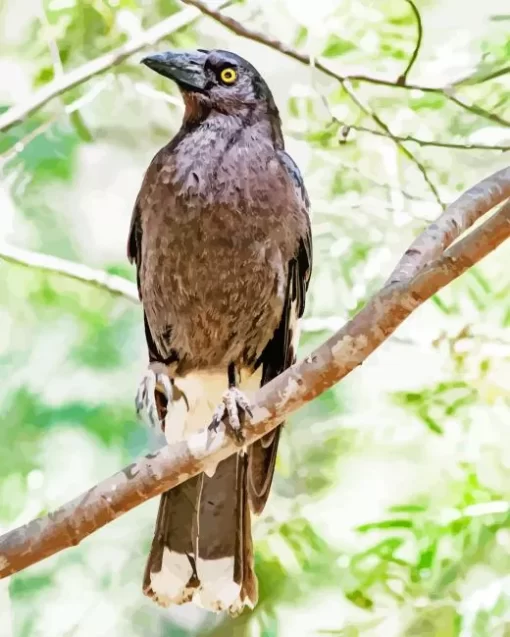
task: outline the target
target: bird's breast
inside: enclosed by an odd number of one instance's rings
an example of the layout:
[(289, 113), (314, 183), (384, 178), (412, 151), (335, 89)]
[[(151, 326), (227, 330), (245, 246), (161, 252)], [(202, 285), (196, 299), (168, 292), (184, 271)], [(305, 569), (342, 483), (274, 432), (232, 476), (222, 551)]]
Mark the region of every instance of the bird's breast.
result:
[(150, 238), (144, 243), (143, 265), (144, 269), (142, 297), (151, 329), (163, 352), (176, 351), (179, 357), (198, 367), (252, 359), (257, 357), (276, 329), (284, 302), (286, 269), (277, 236), (250, 215), (242, 214), (238, 209), (222, 205), (197, 207), (176, 200), (176, 210), (181, 212), (180, 216), (170, 215), (163, 220), (158, 233), (148, 233)]
[(142, 297), (151, 331), (163, 356), (176, 352), (180, 359), (188, 361), (190, 365), (200, 367), (237, 361), (246, 364), (258, 357), (277, 327), (283, 310), (288, 262), (295, 253), (297, 240), (291, 218), (295, 207), (293, 191), (280, 166), (267, 145), (240, 142), (229, 147), (218, 143), (206, 149), (188, 145), (163, 163), (142, 223)]

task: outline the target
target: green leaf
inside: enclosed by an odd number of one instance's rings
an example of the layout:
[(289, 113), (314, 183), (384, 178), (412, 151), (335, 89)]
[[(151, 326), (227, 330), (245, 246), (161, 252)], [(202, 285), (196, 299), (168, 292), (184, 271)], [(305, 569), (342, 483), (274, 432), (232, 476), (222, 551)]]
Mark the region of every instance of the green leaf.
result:
[(416, 514), (425, 512), (427, 509), (425, 506), (416, 504), (404, 504), (402, 505), (396, 505), (389, 507), (389, 511), (396, 513), (403, 513)]
[(357, 527), (356, 526), (356, 530), (363, 533), (374, 530), (389, 529), (411, 529), (413, 525), (412, 521), (408, 519), (389, 519), (378, 522), (364, 524)]
[(296, 48), (300, 48), (304, 46), (305, 43), (308, 36), (308, 30), (305, 26), (300, 26), (297, 31), (294, 41), (294, 45)]
[(350, 52), (356, 49), (356, 46), (351, 42), (347, 40), (343, 39), (338, 36), (333, 34), (328, 39), (325, 47), (322, 52), (322, 56), (328, 58), (338, 57)]
[(420, 410), (419, 415), (422, 420), (432, 432), (439, 435), (443, 435), (444, 431), (440, 424), (431, 416), (426, 409), (422, 409), (424, 410)]
[(85, 142), (89, 143), (93, 141), (93, 137), (83, 118), (83, 117), (79, 111), (75, 111), (69, 116), (70, 122), (78, 136)]
[(360, 590), (355, 590), (346, 593), (345, 596), (349, 601), (359, 607), (365, 610), (371, 610), (374, 606), (374, 602)]
[(0, 137), (0, 153), (12, 152), (18, 142), (24, 143), (24, 147), (9, 160), (5, 167), (6, 172), (18, 170), (22, 176), (27, 175), (32, 183), (36, 181), (40, 183), (50, 180), (56, 180), (69, 181), (73, 175), (76, 152), (79, 142), (77, 135), (64, 124), (56, 122), (32, 139), (27, 138), (30, 134), (34, 133), (43, 121), (40, 117), (36, 117), (23, 124), (10, 129), (7, 135)]

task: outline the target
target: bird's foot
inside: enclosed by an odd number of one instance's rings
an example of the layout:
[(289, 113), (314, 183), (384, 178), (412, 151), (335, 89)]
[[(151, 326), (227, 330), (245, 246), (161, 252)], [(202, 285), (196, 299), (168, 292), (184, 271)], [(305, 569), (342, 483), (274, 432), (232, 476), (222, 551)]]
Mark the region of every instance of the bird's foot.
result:
[(165, 412), (173, 401), (173, 390), (171, 381), (168, 375), (163, 372), (157, 372), (149, 368), (145, 374), (139, 386), (135, 400), (136, 411), (138, 416), (145, 415), (151, 427), (160, 427), (164, 433), (165, 427), (165, 422), (164, 415), (160, 420), (160, 415), (158, 409), (158, 403), (156, 395), (156, 391), (166, 399), (166, 405), (159, 405), (160, 409), (164, 408)]
[(243, 393), (235, 387), (230, 387), (224, 394), (221, 402), (214, 412), (211, 423), (208, 430), (216, 432), (221, 422), (226, 421), (228, 428), (233, 435), (235, 440), (241, 445), (244, 439), (242, 428), (247, 416), (252, 419), (253, 415), (249, 401)]

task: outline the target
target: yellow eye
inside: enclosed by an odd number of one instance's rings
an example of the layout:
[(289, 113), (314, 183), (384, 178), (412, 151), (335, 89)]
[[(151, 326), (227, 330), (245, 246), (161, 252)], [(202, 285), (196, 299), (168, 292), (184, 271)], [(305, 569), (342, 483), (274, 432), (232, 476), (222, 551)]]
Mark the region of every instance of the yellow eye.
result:
[(225, 84), (232, 84), (236, 81), (237, 77), (237, 73), (233, 68), (227, 67), (229, 68), (224, 68), (220, 73), (220, 77), (221, 81)]

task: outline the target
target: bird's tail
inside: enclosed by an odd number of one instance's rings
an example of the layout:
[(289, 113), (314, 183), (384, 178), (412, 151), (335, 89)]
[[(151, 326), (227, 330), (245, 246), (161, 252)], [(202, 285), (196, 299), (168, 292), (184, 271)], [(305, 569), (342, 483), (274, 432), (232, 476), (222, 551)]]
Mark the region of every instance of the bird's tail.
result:
[(218, 612), (226, 609), (233, 615), (239, 614), (245, 606), (254, 607), (258, 596), (254, 565), (247, 483), (248, 455), (240, 453), (232, 456), (219, 463), (212, 478), (202, 473), (165, 493), (161, 498), (154, 537), (144, 576), (143, 592), (161, 605), (181, 604), (192, 601), (206, 609)]

